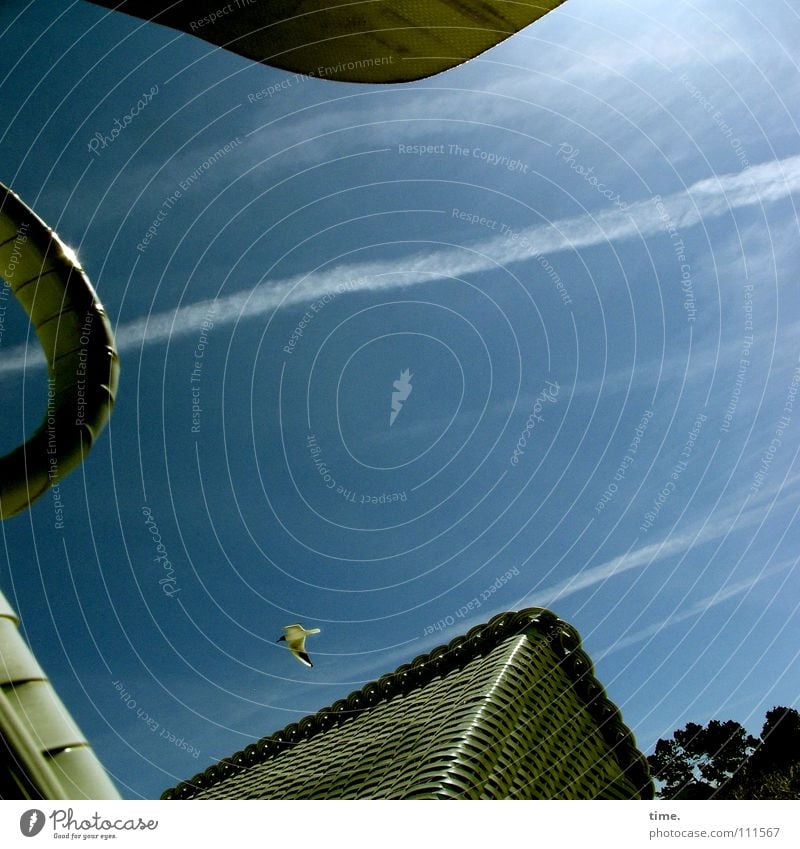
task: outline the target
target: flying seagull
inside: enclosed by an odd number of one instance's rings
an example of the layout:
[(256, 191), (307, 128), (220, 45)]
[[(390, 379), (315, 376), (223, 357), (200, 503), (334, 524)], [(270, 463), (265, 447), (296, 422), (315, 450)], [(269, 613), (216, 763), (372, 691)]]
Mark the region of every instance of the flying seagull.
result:
[(307, 636), (320, 633), (320, 628), (315, 628), (307, 630), (299, 624), (294, 624), (284, 627), (285, 634), (279, 638), (277, 642), (286, 641), (289, 649), (299, 662), (309, 667), (314, 666), (305, 650), (305, 641)]

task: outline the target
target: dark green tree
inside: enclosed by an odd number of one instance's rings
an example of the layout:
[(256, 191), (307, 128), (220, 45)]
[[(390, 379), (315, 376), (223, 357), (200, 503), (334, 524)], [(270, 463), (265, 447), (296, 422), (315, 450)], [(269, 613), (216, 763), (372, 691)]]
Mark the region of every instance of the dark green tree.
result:
[(796, 709), (778, 706), (767, 712), (758, 747), (750, 757), (744, 769), (723, 788), (724, 798), (745, 799), (800, 799), (800, 714)]
[(752, 759), (752, 768), (761, 771), (772, 771), (786, 767), (800, 760), (800, 713), (795, 709), (784, 707), (776, 707), (767, 712), (761, 734), (761, 742)]
[(734, 776), (739, 773), (758, 744), (758, 740), (747, 733), (741, 724), (732, 720), (724, 722), (713, 720), (704, 727), (694, 723), (688, 723), (685, 728), (675, 731), (671, 740), (659, 740), (652, 755), (648, 759), (653, 777), (663, 783), (659, 796), (669, 799), (701, 799), (710, 798)]
[(648, 759), (653, 777), (662, 784), (659, 794), (664, 799), (700, 799), (717, 798), (740, 799), (800, 799), (800, 713), (793, 708), (777, 706), (767, 712), (760, 739), (750, 736), (738, 722), (713, 720), (704, 727), (692, 722), (674, 733), (672, 739), (661, 739)]

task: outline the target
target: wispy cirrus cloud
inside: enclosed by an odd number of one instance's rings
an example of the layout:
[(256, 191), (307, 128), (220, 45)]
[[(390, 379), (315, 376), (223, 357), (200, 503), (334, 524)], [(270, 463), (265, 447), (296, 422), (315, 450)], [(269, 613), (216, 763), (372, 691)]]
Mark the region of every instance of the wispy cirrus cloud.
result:
[[(800, 472), (765, 487), (756, 495), (748, 498), (746, 510), (739, 510), (739, 504), (733, 501), (717, 510), (713, 520), (697, 523), (679, 533), (672, 533), (658, 541), (641, 545), (592, 567), (587, 568), (544, 589), (531, 592), (520, 600), (519, 605), (551, 607), (566, 598), (584, 590), (589, 590), (630, 571), (643, 570), (664, 559), (685, 554), (695, 547), (724, 538), (730, 534), (754, 526), (761, 526), (771, 513), (783, 503), (796, 497), (795, 485), (800, 481)], [(468, 625), (481, 621), (506, 609), (502, 606), (487, 613), (481, 611)], [(795, 561), (788, 561), (774, 568), (779, 572)]]
[[(738, 514), (731, 505), (724, 509), (715, 520), (695, 525), (681, 533), (673, 533), (659, 541), (640, 546), (597, 565), (583, 570), (547, 588), (533, 592), (520, 599), (516, 607), (537, 606), (555, 609), (561, 601), (577, 593), (599, 587), (608, 581), (632, 571), (644, 571), (663, 559), (684, 555), (693, 548), (727, 537), (731, 533), (756, 525), (761, 526), (777, 504), (793, 496), (793, 486), (800, 478), (799, 474), (761, 491), (751, 502), (752, 507)], [(653, 624), (615, 643), (605, 654), (646, 638), (663, 626), (699, 615), (706, 609), (747, 591), (761, 581), (797, 564), (796, 559), (783, 562), (759, 574), (721, 589), (661, 623)], [(482, 609), (463, 622), (462, 628), (467, 629), (508, 609), (507, 602), (488, 611)]]
[(739, 596), (745, 595), (766, 580), (780, 573), (797, 567), (797, 558), (776, 565), (757, 574), (725, 587), (693, 603), (686, 608), (615, 641), (612, 645), (596, 654), (597, 662), (615, 652), (648, 639), (666, 629), (682, 622), (699, 617), (714, 607)]
[[(120, 351), (134, 350), (196, 332), (213, 305), (216, 325), (229, 325), (239, 321), (264, 317), (278, 309), (308, 303), (325, 295), (342, 292), (359, 293), (379, 292), (484, 272), (544, 255), (601, 245), (611, 241), (646, 238), (664, 232), (663, 213), (651, 197), (631, 204), (627, 209), (614, 209), (560, 220), (515, 232), (514, 238), (495, 236), (457, 248), (447, 247), (416, 253), (405, 258), (356, 263), (344, 263), (276, 281), (265, 281), (253, 288), (139, 318), (118, 327), (115, 334)], [(800, 192), (800, 155), (763, 163), (736, 173), (724, 174), (699, 181), (683, 191), (661, 198), (665, 212), (681, 231), (739, 208), (776, 202)], [(9, 376), (44, 365), (41, 356), (23, 345), (6, 352), (0, 364), (0, 376)]]
[(581, 591), (590, 589), (629, 571), (645, 569), (666, 558), (679, 556), (698, 546), (726, 537), (730, 534), (755, 525), (760, 526), (775, 508), (777, 502), (793, 496), (792, 484), (798, 479), (797, 475), (783, 483), (779, 483), (761, 492), (749, 502), (752, 506), (740, 513), (731, 505), (717, 512), (714, 519), (691, 527), (681, 533), (673, 533), (659, 541), (642, 545), (602, 563), (584, 570), (544, 590), (532, 593), (524, 602), (543, 606), (551, 606), (565, 598)]

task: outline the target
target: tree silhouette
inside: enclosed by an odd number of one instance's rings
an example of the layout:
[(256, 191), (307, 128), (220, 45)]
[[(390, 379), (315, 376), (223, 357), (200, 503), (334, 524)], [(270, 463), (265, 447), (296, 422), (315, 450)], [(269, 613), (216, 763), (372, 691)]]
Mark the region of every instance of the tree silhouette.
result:
[(653, 776), (664, 784), (660, 792), (661, 798), (678, 799), (708, 799), (743, 768), (748, 758), (756, 748), (758, 740), (747, 733), (741, 724), (732, 720), (724, 722), (713, 720), (704, 727), (694, 723), (688, 723), (685, 728), (675, 731), (671, 740), (659, 740), (652, 755), (648, 759)]
[(674, 733), (672, 739), (660, 739), (648, 759), (653, 777), (662, 784), (659, 796), (666, 799), (800, 799), (800, 713), (793, 708), (777, 706), (767, 712), (760, 738), (749, 736), (741, 724), (732, 720), (724, 722), (713, 720), (705, 727), (692, 722)]
[(724, 797), (735, 799), (800, 799), (800, 713), (793, 708), (776, 707), (767, 712), (758, 747), (750, 757), (744, 769), (722, 789)]
[(772, 771), (777, 768), (784, 768), (800, 760), (800, 713), (795, 709), (783, 707), (776, 707), (766, 713), (765, 721), (761, 734), (761, 743), (752, 759), (752, 767), (761, 771), (767, 770)]

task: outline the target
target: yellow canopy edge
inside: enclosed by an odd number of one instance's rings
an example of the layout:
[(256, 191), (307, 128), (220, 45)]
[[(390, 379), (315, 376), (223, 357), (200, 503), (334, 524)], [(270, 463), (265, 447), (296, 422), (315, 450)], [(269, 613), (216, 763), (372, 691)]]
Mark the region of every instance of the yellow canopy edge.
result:
[(357, 3), (334, 0), (190, 0), (157, 3), (147, 0), (90, 0), (98, 5), (150, 20), (198, 37), (247, 58), (290, 71), (333, 80), (366, 83), (393, 83), (417, 80), (447, 70), (487, 50), (559, 6), (565, 0), (366, 0)]

